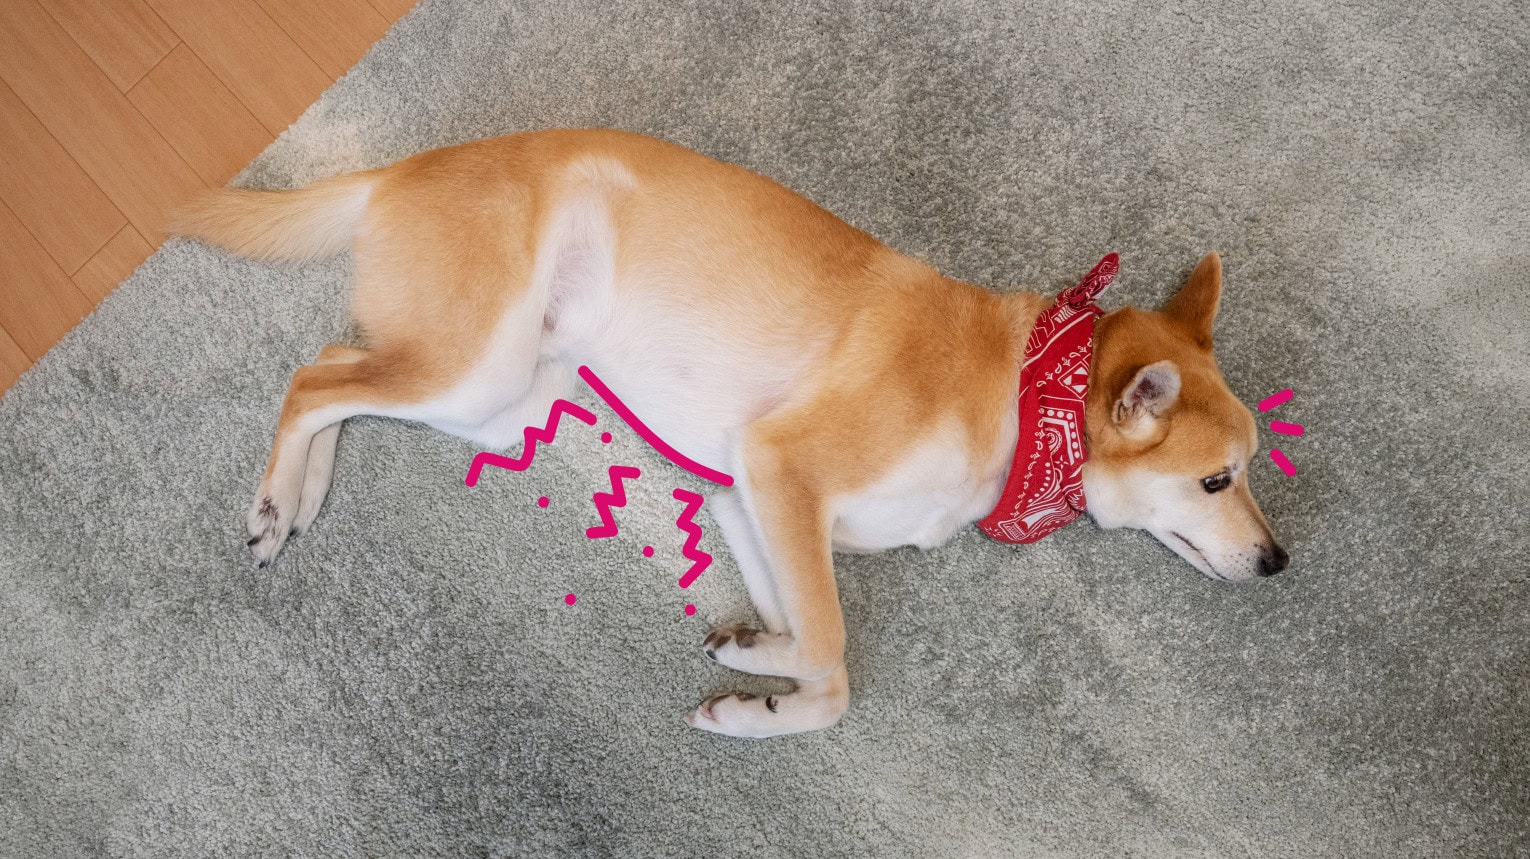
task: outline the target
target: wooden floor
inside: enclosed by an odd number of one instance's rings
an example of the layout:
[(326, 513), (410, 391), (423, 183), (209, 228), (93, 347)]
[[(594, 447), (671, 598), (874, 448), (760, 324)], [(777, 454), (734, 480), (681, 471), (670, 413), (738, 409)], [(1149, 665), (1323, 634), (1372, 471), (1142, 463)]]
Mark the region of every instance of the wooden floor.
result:
[(416, 0), (0, 0), (0, 392), (4, 391), (160, 244), (166, 213), (195, 188), (223, 185), (354, 63)]

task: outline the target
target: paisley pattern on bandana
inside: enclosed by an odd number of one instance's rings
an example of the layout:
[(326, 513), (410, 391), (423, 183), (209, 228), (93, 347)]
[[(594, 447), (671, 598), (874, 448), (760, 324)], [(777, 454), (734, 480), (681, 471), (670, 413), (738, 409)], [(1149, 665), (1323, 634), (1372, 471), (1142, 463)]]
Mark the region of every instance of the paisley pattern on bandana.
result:
[(977, 524), (991, 538), (1010, 543), (1034, 543), (1075, 519), (1087, 507), (1082, 484), (1082, 467), (1085, 461), (1084, 423), (1094, 324), (1101, 311), (1094, 300), (1114, 280), (1119, 268), (1117, 254), (1106, 255), (1079, 284), (1060, 293), (1052, 306), (1040, 314), (1028, 338), (1019, 384), (1019, 435), (1010, 474), (995, 510)]

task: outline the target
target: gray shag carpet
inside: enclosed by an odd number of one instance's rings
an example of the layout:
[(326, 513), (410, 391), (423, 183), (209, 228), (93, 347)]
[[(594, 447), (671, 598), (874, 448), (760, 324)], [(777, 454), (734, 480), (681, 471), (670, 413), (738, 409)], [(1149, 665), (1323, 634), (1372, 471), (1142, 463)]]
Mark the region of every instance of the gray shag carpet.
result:
[[(698, 646), (711, 624), (751, 616), (742, 582), (705, 515), (715, 565), (684, 593), (671, 487), (708, 487), (666, 464), (626, 430), (608, 447), (577, 423), (524, 474), (491, 469), (473, 490), (461, 480), (475, 448), (417, 425), (360, 418), (343, 431), (336, 484), (320, 522), (264, 571), (249, 562), (240, 532), (290, 372), (345, 335), (346, 259), (296, 269), (249, 263), (179, 240), (162, 249), (0, 401), (0, 854), (8, 856), (286, 855), (611, 856), (1503, 856), (1530, 851), (1530, 532), (1530, 340), (1530, 26), (1524, 3), (1232, 3), (1121, 4), (608, 2), (427, 0), (252, 165), (240, 182), (276, 188), (481, 136), (552, 126), (610, 126), (652, 133), (772, 176), (946, 273), (999, 289), (1057, 290), (1116, 250), (1124, 271), (1106, 304), (1158, 304), (1211, 248), (1227, 263), (1218, 352), (1232, 389), (1251, 404), (1287, 386), (1296, 398), (1267, 416), (1306, 425), (1300, 439), (1262, 432), (1254, 490), (1295, 563), (1285, 576), (1242, 587), (1208, 581), (1145, 535), (1076, 524), (1032, 548), (997, 544), (969, 529), (941, 550), (839, 558), (853, 707), (833, 730), (771, 741), (733, 741), (689, 730), (680, 717), (708, 691), (773, 688), (705, 661)], [(644, 468), (615, 540), (589, 541), (590, 499), (616, 461)], [(1297, 464), (1287, 478), (1262, 453), (1275, 445)]]

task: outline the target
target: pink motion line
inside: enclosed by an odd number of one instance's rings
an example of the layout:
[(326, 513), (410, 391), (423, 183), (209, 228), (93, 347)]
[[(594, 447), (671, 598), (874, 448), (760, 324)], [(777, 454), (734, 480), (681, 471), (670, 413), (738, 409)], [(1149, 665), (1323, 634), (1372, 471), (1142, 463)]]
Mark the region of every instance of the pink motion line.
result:
[(492, 465), (514, 471), (525, 471), (533, 462), (538, 442), (549, 444), (555, 440), (560, 419), (563, 414), (569, 414), (590, 426), (596, 423), (596, 416), (576, 404), (560, 399), (553, 403), (546, 425), (542, 428), (526, 427), (524, 431), (524, 447), (521, 455), (514, 459), (489, 452), (481, 452), (475, 456), (465, 477), (465, 484), (470, 487), (475, 486), (485, 465)]
[(729, 475), (700, 464), (680, 453), (662, 439), (640, 420), (622, 400), (602, 382), (588, 366), (579, 366), (578, 373), (607, 404), (652, 447), (676, 465), (699, 477), (724, 486), (731, 486), (735, 480)]
[[(693, 562), (693, 566), (677, 581), (680, 588), (688, 588), (710, 564), (713, 560), (712, 556), (698, 549), (704, 531), (693, 520), (695, 513), (699, 511), (704, 501), (703, 496), (677, 487), (673, 492), (673, 497), (686, 503), (686, 506), (676, 521), (676, 526), (689, 535), (682, 549), (682, 555)], [(687, 613), (692, 613), (688, 606)]]
[(586, 536), (591, 539), (597, 539), (615, 536), (619, 533), (619, 528), (611, 512), (611, 508), (625, 506), (627, 502), (624, 480), (640, 477), (640, 469), (630, 466), (614, 465), (609, 468), (609, 475), (612, 487), (612, 492), (598, 492), (593, 495), (592, 499), (603, 524), (586, 529)]
[(1296, 468), (1292, 462), (1277, 448), (1270, 451), (1269, 455), (1273, 462), (1288, 476), (1294, 476), (1296, 472)]

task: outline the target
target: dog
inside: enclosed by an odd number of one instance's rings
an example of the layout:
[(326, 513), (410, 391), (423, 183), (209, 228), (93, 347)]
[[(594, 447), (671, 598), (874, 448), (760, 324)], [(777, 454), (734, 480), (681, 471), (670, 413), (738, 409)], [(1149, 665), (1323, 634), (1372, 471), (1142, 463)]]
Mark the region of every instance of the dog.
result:
[[(463, 143), (289, 191), (217, 190), (192, 204), (173, 230), (251, 258), (299, 263), (350, 250), (356, 267), (351, 311), (367, 346), (329, 345), (291, 377), (265, 473), (247, 516), (249, 547), (262, 567), (316, 519), (331, 482), (340, 423), (361, 414), (423, 422), (492, 450), (511, 448), (576, 386), (575, 368), (587, 364), (661, 437), (690, 458), (733, 474), (735, 485), (712, 495), (711, 507), (764, 627), (730, 625), (711, 631), (704, 654), (738, 671), (791, 678), (796, 691), (781, 696), (728, 695), (709, 697), (685, 718), (695, 728), (733, 736), (764, 737), (825, 728), (847, 711), (849, 693), (832, 552), (935, 546), (992, 510), (1010, 474), (1018, 438), (1017, 393), (1028, 336), (1052, 300), (1033, 293), (998, 294), (945, 277), (765, 177), (650, 137), (611, 130), (549, 130)], [(1087, 455), (1080, 474), (1088, 511), (1103, 528), (1144, 528), (1209, 577), (1236, 582), (1276, 574), (1289, 563), (1249, 490), (1248, 465), (1257, 445), (1254, 416), (1225, 385), (1212, 355), (1212, 329), (1221, 294), (1221, 259), (1211, 252), (1161, 311), (1121, 308), (1098, 318), (1084, 412)]]

